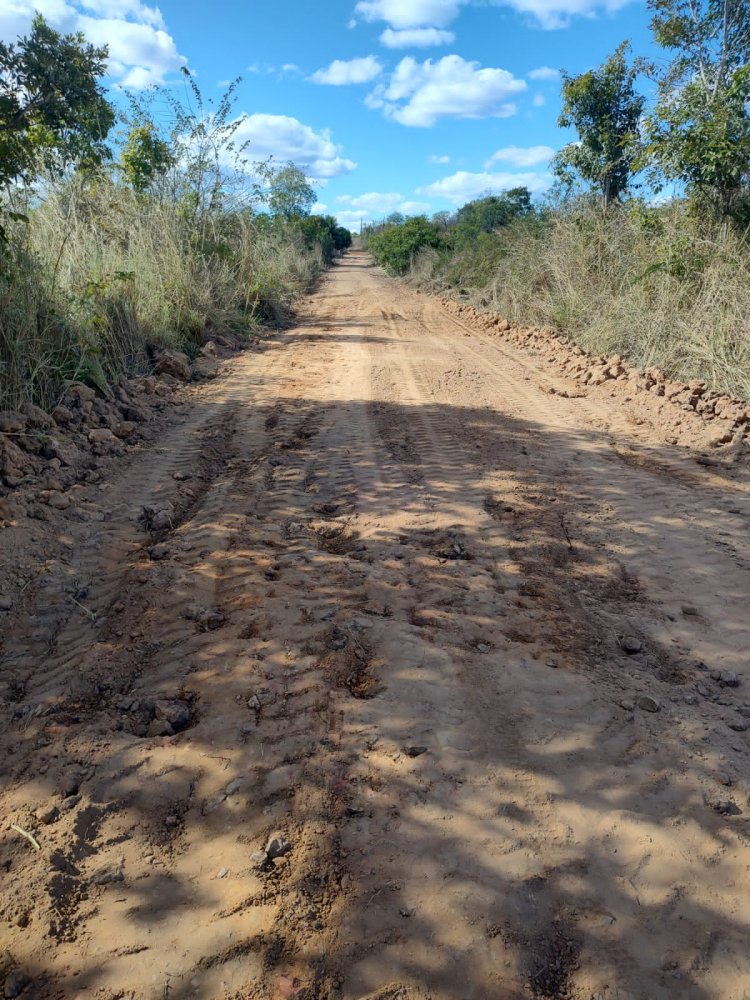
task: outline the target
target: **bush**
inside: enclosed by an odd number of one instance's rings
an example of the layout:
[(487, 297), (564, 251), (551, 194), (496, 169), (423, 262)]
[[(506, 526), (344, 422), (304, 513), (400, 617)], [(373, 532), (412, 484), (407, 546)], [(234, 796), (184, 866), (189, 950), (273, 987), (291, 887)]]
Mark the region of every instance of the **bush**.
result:
[(393, 275), (402, 275), (407, 272), (417, 251), (425, 247), (438, 247), (441, 243), (441, 235), (437, 225), (428, 221), (425, 216), (417, 216), (408, 219), (402, 223), (390, 226), (368, 237), (367, 245), (377, 262)]
[(102, 174), (49, 184), (41, 205), (28, 212), (29, 223), (13, 222), (9, 241), (0, 248), (0, 409), (14, 407), (26, 399), (47, 406), (56, 402), (65, 380), (99, 367), (109, 380), (148, 368), (149, 348), (174, 345), (194, 354), (209, 330), (245, 333), (257, 328), (259, 321), (287, 317), (296, 298), (313, 284), (325, 263), (318, 243), (306, 241), (295, 227), (250, 211), (217, 214), (202, 222), (200, 236), (180, 204), (140, 195)]

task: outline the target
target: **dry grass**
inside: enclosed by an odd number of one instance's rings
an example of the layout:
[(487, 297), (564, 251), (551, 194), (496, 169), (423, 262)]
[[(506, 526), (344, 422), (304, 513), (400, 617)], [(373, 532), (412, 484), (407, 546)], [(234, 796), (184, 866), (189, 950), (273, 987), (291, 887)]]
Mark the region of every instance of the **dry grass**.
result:
[(194, 353), (208, 331), (250, 333), (263, 320), (279, 320), (287, 315), (295, 299), (312, 284), (322, 267), (320, 255), (307, 249), (295, 232), (239, 212), (216, 218), (198, 232), (181, 205), (145, 199), (103, 178), (95, 182), (77, 180), (48, 188), (43, 202), (30, 213), (30, 224), (16, 223), (0, 263), (0, 409), (16, 407), (26, 399), (48, 406), (60, 395), (64, 380), (101, 369), (109, 379), (148, 368), (149, 349), (170, 345)]
[(611, 212), (605, 219), (598, 211), (582, 210), (554, 213), (545, 226), (519, 224), (497, 234), (477, 250), (469, 250), (443, 261), (433, 251), (422, 254), (413, 271), (414, 280), (435, 291), (448, 291), (521, 324), (550, 325), (595, 354), (619, 353), (640, 367), (657, 365), (678, 379), (703, 378), (714, 388), (750, 399), (750, 249), (745, 238), (728, 225), (708, 224), (689, 215), (680, 205), (657, 210), (636, 206)]

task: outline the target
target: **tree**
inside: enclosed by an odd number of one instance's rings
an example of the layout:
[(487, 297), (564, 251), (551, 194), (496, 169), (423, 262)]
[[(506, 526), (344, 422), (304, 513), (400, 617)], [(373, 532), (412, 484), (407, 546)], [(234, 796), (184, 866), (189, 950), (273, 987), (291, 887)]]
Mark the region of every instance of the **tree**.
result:
[(51, 28), (38, 14), (33, 20), (30, 34), (11, 44), (0, 43), (0, 187), (5, 188), (14, 181), (30, 179), (40, 167), (63, 167), (72, 162), (99, 163), (110, 156), (105, 140), (115, 121), (114, 110), (105, 98), (99, 79), (105, 72), (108, 49), (87, 44), (81, 33), (62, 35)]
[(155, 181), (166, 173), (175, 162), (169, 143), (160, 137), (155, 126), (152, 122), (132, 126), (120, 155), (120, 161), (125, 179), (135, 191), (142, 193), (149, 189)]
[(639, 127), (645, 99), (635, 92), (635, 80), (641, 64), (628, 65), (629, 43), (622, 43), (600, 68), (575, 77), (563, 74), (563, 109), (558, 120), (559, 126), (576, 128), (580, 141), (566, 145), (553, 160), (557, 174), (564, 180), (571, 180), (571, 170), (599, 190), (605, 210), (628, 190), (639, 150)]
[(426, 246), (436, 247), (442, 243), (439, 228), (424, 216), (414, 216), (399, 225), (390, 226), (369, 237), (368, 246), (376, 260), (390, 272), (396, 274), (403, 274), (408, 270), (416, 252)]
[(509, 224), (516, 219), (524, 217), (533, 211), (530, 193), (526, 187), (516, 187), (498, 196), (492, 195), (467, 203), (458, 210), (454, 237), (457, 246), (462, 246), (476, 240), (480, 233), (490, 233)]
[(700, 201), (708, 203), (721, 214), (737, 213), (747, 203), (750, 185), (750, 66), (750, 4), (745, 0), (649, 0), (648, 6), (653, 15), (651, 24), (657, 43), (675, 53), (668, 66), (658, 74), (659, 98), (656, 108), (647, 120), (649, 151), (667, 178), (683, 182)]
[(287, 165), (274, 173), (271, 179), (268, 202), (270, 211), (274, 214), (288, 220), (298, 217), (304, 217), (309, 216), (312, 206), (317, 199), (315, 192), (302, 171), (291, 160)]

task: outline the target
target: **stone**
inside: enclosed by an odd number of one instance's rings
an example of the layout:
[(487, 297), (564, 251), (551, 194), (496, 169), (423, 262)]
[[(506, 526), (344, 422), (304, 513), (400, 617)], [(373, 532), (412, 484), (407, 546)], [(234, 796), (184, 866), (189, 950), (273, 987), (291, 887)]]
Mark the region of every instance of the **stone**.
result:
[(135, 422), (126, 420), (115, 423), (114, 433), (119, 439), (127, 440), (133, 436), (137, 428), (137, 424)]
[(149, 551), (150, 558), (154, 561), (161, 561), (168, 557), (170, 551), (169, 546), (165, 543), (159, 543), (151, 547)]
[(661, 709), (658, 701), (650, 695), (640, 695), (637, 700), (637, 705), (641, 710), (652, 713), (656, 713)]
[(169, 375), (181, 381), (189, 381), (191, 377), (191, 372), (190, 363), (188, 357), (181, 352), (169, 350), (165, 350), (160, 353), (154, 365), (154, 371), (160, 375)]
[(79, 791), (80, 783), (80, 779), (78, 775), (74, 773), (67, 773), (63, 775), (59, 784), (59, 790), (63, 798), (66, 798), (75, 794)]
[(12, 610), (13, 604), (12, 598), (8, 595), (0, 595), (0, 611), (6, 612)]
[(18, 434), (23, 432), (27, 428), (28, 420), (24, 415), (14, 411), (2, 411), (0, 414), (0, 432), (6, 434)]
[(237, 778), (230, 782), (229, 782), (224, 791), (227, 797), (231, 796), (235, 794), (241, 789), (243, 782), (241, 778)]
[(164, 823), (165, 827), (170, 828), (176, 828), (179, 824), (179, 817), (173, 814), (170, 814), (165, 817)]
[(31, 979), (23, 970), (16, 968), (7, 975), (4, 982), (4, 997), (8, 1000), (14, 1000), (14, 998), (20, 997), (26, 989), (31, 984)]
[(80, 404), (87, 403), (93, 404), (96, 398), (96, 392), (90, 387), (78, 382), (74, 382), (70, 386), (66, 395)]
[(60, 812), (56, 805), (49, 805), (51, 806), (41, 807), (36, 810), (35, 816), (38, 821), (45, 825), (49, 825), (55, 822), (60, 817)]
[(75, 414), (61, 403), (52, 410), (52, 419), (54, 420), (58, 427), (66, 427), (75, 420)]
[(147, 734), (148, 737), (159, 737), (170, 736), (174, 734), (173, 728), (167, 720), (163, 719), (153, 719), (148, 727)]
[(179, 700), (159, 700), (155, 702), (154, 710), (156, 719), (167, 721), (175, 733), (184, 729), (190, 724), (191, 718), (191, 711), (189, 706), (186, 702)]
[(57, 510), (65, 510), (69, 508), (71, 504), (71, 499), (70, 495), (62, 493), (56, 490), (45, 490), (40, 495), (40, 500), (45, 503), (50, 507)]
[(29, 402), (27, 402), (21, 405), (21, 410), (28, 419), (29, 426), (35, 429), (46, 430), (54, 426), (54, 422), (52, 418), (40, 408)]
[(113, 432), (108, 428), (96, 428), (88, 432), (88, 439), (91, 444), (102, 453), (112, 450), (120, 444)]
[(699, 612), (695, 606), (689, 605), (683, 605), (681, 610), (684, 616), (697, 616)]
[(739, 677), (736, 672), (728, 670), (724, 671), (721, 671), (718, 678), (719, 682), (722, 686), (734, 688), (738, 687), (740, 683)]
[(729, 816), (740, 815), (741, 811), (734, 801), (727, 799), (717, 799), (710, 802), (709, 803), (712, 809), (721, 815)]
[(4, 479), (7, 485), (11, 485), (10, 480), (20, 480), (33, 468), (32, 461), (14, 442), (5, 437), (0, 437), (0, 474)]
[(732, 720), (728, 724), (729, 728), (736, 732), (746, 732), (750, 728), (750, 724), (745, 718), (740, 718)]
[(62, 811), (68, 812), (75, 808), (81, 800), (81, 794), (74, 794), (66, 797), (61, 804)]
[(172, 529), (175, 513), (173, 508), (170, 504), (169, 506), (155, 512), (151, 515), (149, 526), (152, 531), (160, 531)]
[(411, 758), (415, 758), (420, 756), (428, 752), (428, 748), (424, 746), (409, 746), (403, 748), (405, 754)]
[(269, 836), (265, 848), (266, 857), (271, 860), (284, 856), (290, 852), (292, 846), (290, 842), (282, 832), (276, 831)]
[(623, 636), (620, 640), (620, 645), (624, 652), (629, 655), (634, 655), (640, 653), (643, 648), (643, 644), (641, 640), (633, 636)]
[(205, 804), (202, 810), (204, 814), (209, 814), (215, 811), (225, 801), (227, 796), (223, 791)]

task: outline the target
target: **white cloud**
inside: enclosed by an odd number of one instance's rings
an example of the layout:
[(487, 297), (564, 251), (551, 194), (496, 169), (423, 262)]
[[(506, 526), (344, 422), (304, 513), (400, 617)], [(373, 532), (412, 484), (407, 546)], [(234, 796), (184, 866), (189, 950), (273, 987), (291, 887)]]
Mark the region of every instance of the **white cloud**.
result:
[(359, 0), (354, 12), (367, 22), (384, 21), (394, 29), (424, 28), (428, 27), (445, 28), (455, 20), (461, 8), (470, 5), (488, 5), (509, 7), (522, 14), (530, 15), (542, 28), (553, 29), (567, 26), (574, 16), (593, 17), (602, 12), (611, 14), (633, 0)]
[(385, 115), (406, 126), (431, 127), (442, 117), (464, 118), (505, 117), (515, 114), (517, 109), (511, 99), (526, 90), (527, 84), (504, 69), (494, 68), (482, 68), (479, 63), (465, 60), (457, 55), (448, 55), (435, 62), (429, 59), (421, 63), (410, 57), (403, 58), (392, 74), (388, 83), (379, 85), (366, 99), (367, 107), (381, 109)]
[(298, 65), (293, 63), (286, 63), (281, 66), (280, 74), (287, 75), (300, 75), (302, 71)]
[(337, 198), (337, 202), (347, 205), (353, 210), (368, 213), (389, 213), (395, 211), (403, 200), (403, 196), (399, 193), (390, 193), (370, 192), (357, 196), (344, 195)]
[(527, 173), (493, 172), (475, 173), (460, 171), (423, 188), (417, 189), (417, 193), (431, 197), (444, 198), (456, 204), (462, 204), (488, 193), (499, 193), (515, 187), (526, 186), (532, 194), (541, 192), (551, 187), (552, 179), (548, 174), (528, 172)]
[(266, 114), (254, 114), (241, 119), (235, 134), (235, 141), (238, 146), (249, 140), (250, 144), (245, 154), (253, 161), (261, 161), (271, 157), (282, 163), (291, 160), (312, 178), (325, 179), (349, 173), (357, 167), (356, 163), (341, 156), (341, 148), (333, 142), (327, 130), (316, 132), (309, 126), (292, 117)]
[(537, 81), (545, 81), (556, 80), (559, 78), (560, 74), (559, 70), (546, 66), (542, 66), (532, 70), (527, 74), (530, 79)]
[(309, 79), (316, 84), (337, 86), (370, 82), (381, 73), (382, 66), (374, 56), (368, 56), (349, 60), (334, 60), (327, 68), (316, 71)]
[(423, 214), (430, 211), (431, 206), (428, 202), (405, 200), (401, 193), (393, 192), (369, 192), (358, 196), (342, 195), (335, 200), (347, 208), (337, 214), (350, 214), (359, 218), (363, 216), (367, 219), (399, 212), (405, 215)]
[(403, 201), (398, 207), (399, 211), (406, 215), (417, 215), (426, 214), (431, 211), (431, 204), (427, 202), (415, 201)]
[(540, 94), (536, 94), (533, 99), (532, 103), (534, 107), (541, 107), (545, 105), (546, 101), (545, 97)]
[(365, 224), (374, 220), (366, 213), (348, 210), (341, 210), (334, 213), (337, 220), (338, 224), (350, 229), (355, 232), (359, 232), (360, 225), (363, 221)]
[(507, 163), (516, 168), (528, 168), (548, 163), (555, 151), (550, 147), (543, 145), (528, 147), (509, 146), (499, 149), (493, 154), (485, 164), (485, 169), (489, 169), (495, 163)]
[(380, 40), (383, 45), (392, 49), (429, 47), (450, 44), (456, 39), (453, 32), (433, 27), (395, 29), (388, 27), (380, 36)]
[(92, 44), (109, 46), (109, 74), (121, 85), (136, 88), (164, 82), (166, 76), (186, 65), (187, 59), (180, 54), (159, 10), (137, 0), (25, 0), (5, 0), (0, 11), (0, 40), (12, 41), (28, 31), (35, 12), (41, 13), (55, 29), (65, 32), (81, 31)]
[(317, 215), (321, 215), (327, 212), (328, 208), (328, 204), (317, 202), (311, 207), (311, 213)]
[(398, 29), (428, 26), (444, 27), (455, 19), (464, 0), (361, 0), (356, 4), (355, 12), (368, 22), (383, 21)]
[(451, 158), (447, 155), (433, 155), (428, 156), (428, 163), (433, 164), (446, 164), (450, 163)]

